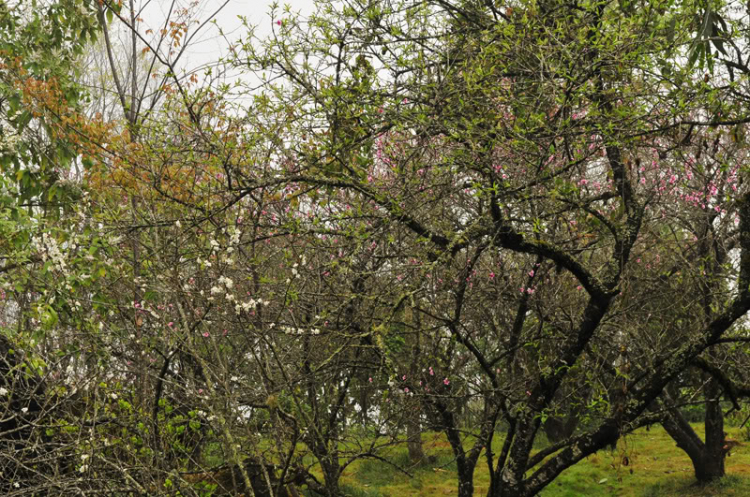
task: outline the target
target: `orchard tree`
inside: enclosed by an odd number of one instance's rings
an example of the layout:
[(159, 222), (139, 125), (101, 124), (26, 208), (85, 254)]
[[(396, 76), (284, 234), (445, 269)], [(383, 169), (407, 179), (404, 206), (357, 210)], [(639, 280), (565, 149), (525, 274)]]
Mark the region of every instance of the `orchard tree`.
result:
[[(707, 200), (701, 210), (719, 209), (721, 219), (738, 220), (737, 230), (718, 230), (709, 236), (737, 236), (737, 263), (714, 267), (714, 278), (728, 282), (729, 291), (712, 304), (714, 310), (678, 346), (653, 350), (635, 366), (632, 357), (620, 362), (638, 375), (616, 367), (620, 388), (599, 390), (595, 421), (575, 435), (532, 455), (532, 448), (544, 419), (554, 413), (555, 398), (581, 380), (583, 365), (597, 359), (591, 347), (605, 348), (604, 357), (617, 356), (628, 336), (612, 341), (606, 324), (632, 291), (646, 300), (651, 294), (630, 280), (640, 252), (648, 240), (687, 252), (695, 241), (685, 235), (683, 220), (667, 215), (674, 167), (683, 172), (679, 150), (669, 145), (677, 136), (688, 141), (692, 128), (746, 121), (743, 110), (717, 97), (723, 94), (695, 77), (681, 49), (698, 12), (661, 3), (518, 3), (501, 7), (471, 2), (325, 4), (308, 20), (275, 11), (273, 36), (265, 44), (248, 42), (236, 61), (268, 76), (265, 105), (288, 116), (288, 130), (276, 143), (290, 167), (280, 167), (264, 182), (236, 186), (239, 195), (281, 180), (350, 194), (355, 214), (390, 227), (386, 247), (402, 265), (404, 244), (419, 268), (411, 285), (404, 274), (394, 282), (392, 307), (426, 278), (438, 278), (418, 312), (433, 320), (436, 333), (448, 333), (447, 350), (462, 350), (486, 381), (484, 417), (471, 448), (464, 447), (453, 390), (466, 391), (452, 376), (468, 369), (447, 361), (444, 388), (424, 397), (436, 410), (456, 456), (459, 475), (459, 495), (473, 495), (473, 470), (484, 448), (492, 477), (490, 495), (532, 495), (548, 485), (560, 472), (638, 426), (658, 419), (649, 412), (665, 387), (726, 334), (750, 307), (750, 246), (747, 195), (740, 180), (733, 195)], [(510, 426), (500, 454), (492, 454), (489, 443), (499, 417)], [(490, 291), (499, 282), (517, 291), (507, 298), (515, 313)], [(693, 100), (711, 108), (714, 117), (696, 118), (689, 111)], [(669, 239), (653, 236), (665, 230), (681, 233)], [(679, 261), (693, 270), (696, 260)], [(745, 175), (738, 160), (736, 175)]]
[[(163, 26), (147, 26), (135, 2), (96, 2), (86, 18), (101, 30), (99, 57), (109, 69), (83, 80), (93, 87), (91, 105), (83, 111), (52, 77), (12, 87), (44, 140), (26, 140), (85, 167), (67, 185), (80, 199), (61, 210), (48, 201), (60, 196), (56, 177), (26, 173), (34, 155), (10, 154), (14, 176), (2, 176), (11, 192), (27, 191), (31, 205), (19, 205), (9, 192), (2, 229), (8, 234), (5, 328), (14, 328), (13, 346), (3, 344), (8, 409), (34, 419), (6, 443), (20, 491), (37, 492), (34, 476), (55, 474), (43, 483), (58, 492), (85, 491), (198, 494), (205, 492), (280, 494), (294, 482), (331, 497), (342, 495), (340, 476), (358, 458), (388, 459), (388, 448), (407, 439), (414, 462), (420, 459), (418, 440), (423, 426), (444, 432), (456, 460), (459, 496), (472, 496), (476, 465), (488, 466), (491, 497), (536, 495), (567, 468), (640, 426), (661, 421), (709, 479), (723, 473), (722, 393), (736, 403), (747, 391), (742, 373), (741, 324), (750, 304), (750, 199), (745, 178), (745, 71), (740, 19), (729, 24), (719, 8), (665, 1), (595, 2), (354, 1), (320, 2), (309, 19), (273, 8), (270, 38), (249, 38), (232, 47), (235, 67), (262, 86), (238, 100), (214, 75), (182, 72), (181, 55), (196, 31), (192, 10), (176, 9)], [(678, 415), (681, 399), (697, 368), (706, 376), (707, 438), (702, 447)], [(61, 447), (56, 458), (37, 452), (38, 442), (52, 439)], [(25, 367), (46, 376), (43, 382), (9, 373)], [(533, 451), (542, 431), (551, 434), (549, 446)], [(500, 429), (505, 431), (499, 454), (491, 449)], [(35, 69), (33, 53), (17, 57)]]
[[(61, 408), (54, 384), (44, 374), (44, 361), (34, 346), (43, 341), (44, 331), (59, 321), (56, 311), (48, 305), (46, 278), (56, 275), (68, 281), (75, 281), (79, 270), (59, 245), (72, 242), (70, 215), (81, 197), (81, 191), (64, 180), (76, 156), (73, 142), (60, 138), (55, 129), (70, 111), (76, 111), (85, 94), (76, 81), (74, 61), (87, 42), (96, 36), (92, 1), (66, 1), (42, 2), (3, 2), (0, 7), (0, 192), (0, 277), (2, 308), (0, 343), (0, 467), (3, 473), (2, 492), (9, 494), (22, 488), (35, 492), (52, 491), (64, 492), (74, 479), (61, 478), (56, 481), (41, 475), (72, 473), (71, 456), (76, 452), (73, 444), (52, 444), (45, 430)], [(48, 358), (53, 365), (57, 358)]]

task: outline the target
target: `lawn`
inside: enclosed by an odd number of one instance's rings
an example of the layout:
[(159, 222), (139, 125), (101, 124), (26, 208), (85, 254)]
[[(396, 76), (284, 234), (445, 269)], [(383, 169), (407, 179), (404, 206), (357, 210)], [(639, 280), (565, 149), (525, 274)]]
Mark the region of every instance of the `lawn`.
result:
[[(556, 481), (542, 492), (543, 497), (613, 496), (675, 496), (686, 497), (701, 496), (750, 495), (750, 443), (737, 447), (726, 461), (727, 477), (707, 488), (696, 485), (690, 460), (676, 445), (661, 427), (654, 427), (649, 430), (642, 429), (620, 440), (615, 451), (603, 450), (564, 472)], [(455, 466), (449, 445), (440, 434), (424, 434), (423, 445), (428, 456), (433, 456), (433, 462), (416, 468), (409, 468), (412, 478), (384, 463), (374, 460), (363, 460), (352, 464), (342, 478), (342, 489), (351, 497), (416, 496), (454, 495), (456, 491)], [(485, 496), (489, 483), (485, 460), (482, 456), (475, 473), (475, 496)], [(389, 455), (390, 459), (406, 465), (408, 461), (405, 447), (397, 447)], [(727, 428), (730, 437), (740, 440), (741, 436), (737, 429)], [(702, 426), (696, 424), (695, 429), (701, 434)], [(497, 439), (496, 454), (502, 440)]]

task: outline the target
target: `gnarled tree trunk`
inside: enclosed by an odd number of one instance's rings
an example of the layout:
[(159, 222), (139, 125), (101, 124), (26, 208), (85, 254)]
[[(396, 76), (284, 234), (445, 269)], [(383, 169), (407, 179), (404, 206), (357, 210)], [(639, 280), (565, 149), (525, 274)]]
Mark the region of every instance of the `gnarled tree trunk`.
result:
[(696, 479), (702, 483), (707, 483), (725, 476), (725, 466), (724, 462), (727, 452), (724, 448), (725, 444), (725, 436), (723, 422), (723, 414), (720, 403), (721, 388), (712, 378), (706, 387), (705, 436), (705, 442), (696, 434), (692, 427), (676, 407), (671, 408), (662, 424), (671, 437), (676, 441), (678, 447), (685, 451), (690, 458), (692, 462)]

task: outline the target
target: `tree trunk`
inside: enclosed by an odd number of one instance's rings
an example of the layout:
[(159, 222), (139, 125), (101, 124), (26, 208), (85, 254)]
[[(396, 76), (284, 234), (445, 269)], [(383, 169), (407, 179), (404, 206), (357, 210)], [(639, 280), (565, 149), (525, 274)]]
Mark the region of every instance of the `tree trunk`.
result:
[(342, 496), (339, 487), (339, 480), (341, 473), (337, 460), (329, 461), (322, 465), (322, 469), (324, 474), (325, 488), (328, 497), (337, 497)]
[(705, 444), (678, 410), (674, 407), (668, 411), (667, 417), (662, 423), (666, 431), (676, 442), (678, 447), (685, 451), (690, 458), (692, 462), (696, 479), (702, 483), (708, 483), (725, 475), (725, 469), (724, 460), (727, 452), (724, 448), (725, 442), (725, 435), (723, 429), (723, 414), (720, 404), (720, 388), (712, 378), (706, 388), (706, 409), (704, 421), (705, 425), (706, 439)]
[(705, 435), (705, 456), (700, 467), (696, 467), (696, 477), (701, 483), (706, 483), (725, 476), (725, 457), (727, 452), (724, 448), (725, 440), (723, 412), (720, 404), (721, 394), (721, 388), (715, 380), (711, 379), (706, 387), (706, 392)]
[(444, 405), (440, 401), (434, 400), (431, 405), (436, 409), (436, 413), (441, 425), (439, 429), (444, 432), (449, 442), (456, 461), (458, 482), (457, 497), (473, 497), (474, 492), (473, 479), (473, 475), (476, 464), (476, 458), (467, 457), (467, 453), (464, 449), (463, 444), (454, 414)]
[(458, 464), (458, 497), (474, 497), (473, 476), (473, 471), (474, 467), (466, 464)]
[[(412, 464), (419, 464), (424, 460), (425, 456), (422, 445), (421, 434), (421, 406), (419, 401), (410, 402), (407, 398), (406, 403), (406, 408), (411, 411), (406, 422), (407, 440), (407, 444), (409, 459)], [(416, 333), (406, 335), (406, 343), (410, 348), (413, 359), (408, 372), (410, 378), (416, 378), (419, 374), (419, 359), (421, 355), (420, 333), (421, 327), (421, 322), (419, 312), (414, 310), (410, 305), (405, 310), (405, 320), (410, 321), (415, 325)]]
[(409, 459), (412, 464), (419, 464), (424, 460), (425, 456), (422, 445), (421, 435), (420, 410), (418, 405), (411, 406), (414, 410), (414, 414), (407, 419), (407, 444)]
[(508, 456), (501, 468), (500, 461), (495, 470), (496, 483), (492, 486), (494, 494), (488, 497), (520, 497), (526, 494), (524, 479), (535, 436), (540, 426), (540, 421), (530, 414), (522, 419), (518, 419)]

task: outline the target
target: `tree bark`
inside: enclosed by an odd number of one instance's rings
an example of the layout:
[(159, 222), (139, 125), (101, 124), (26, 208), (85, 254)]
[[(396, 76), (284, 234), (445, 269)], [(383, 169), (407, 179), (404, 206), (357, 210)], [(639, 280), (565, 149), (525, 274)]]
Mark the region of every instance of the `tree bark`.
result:
[(407, 419), (407, 444), (409, 459), (412, 464), (419, 464), (424, 460), (425, 456), (423, 449), (421, 437), (420, 410), (418, 405), (411, 406), (414, 410), (413, 415)]
[(328, 497), (339, 497), (341, 494), (339, 487), (339, 480), (341, 472), (337, 459), (336, 460), (328, 461), (321, 465), (322, 467), (324, 475), (325, 487)]
[[(406, 420), (407, 442), (408, 453), (410, 462), (415, 465), (420, 463), (424, 460), (425, 456), (422, 445), (421, 434), (421, 407), (418, 401), (410, 402), (407, 398), (406, 407), (410, 411)], [(416, 333), (406, 335), (406, 342), (410, 349), (413, 359), (409, 368), (409, 378), (416, 378), (419, 374), (419, 359), (421, 355), (421, 345), (420, 341), (421, 325), (419, 311), (412, 308), (412, 306), (407, 306), (405, 310), (405, 321), (413, 323)]]
[(706, 435), (705, 440), (705, 456), (700, 467), (696, 467), (696, 478), (703, 484), (725, 476), (725, 457), (727, 452), (724, 448), (725, 442), (724, 423), (723, 412), (720, 404), (721, 394), (721, 388), (713, 377), (706, 386), (706, 398), (705, 429)]
[(711, 378), (706, 388), (706, 409), (704, 421), (706, 435), (704, 443), (681, 413), (675, 408), (670, 409), (666, 418), (662, 423), (665, 429), (676, 442), (678, 447), (685, 451), (692, 461), (695, 477), (700, 483), (708, 483), (725, 475), (725, 465), (724, 460), (727, 452), (724, 448), (725, 442), (725, 436), (723, 426), (723, 414), (720, 403), (720, 386)]

